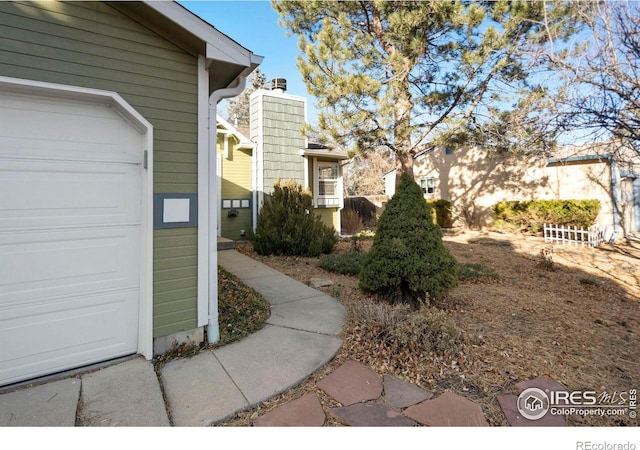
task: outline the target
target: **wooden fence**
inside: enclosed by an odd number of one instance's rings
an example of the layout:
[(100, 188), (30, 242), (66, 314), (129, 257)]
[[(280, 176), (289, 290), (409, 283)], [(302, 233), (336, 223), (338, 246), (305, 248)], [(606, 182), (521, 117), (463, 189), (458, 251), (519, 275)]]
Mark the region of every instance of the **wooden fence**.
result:
[(545, 223), (543, 226), (544, 238), (545, 242), (559, 242), (563, 244), (577, 245), (595, 247), (605, 242), (606, 228), (601, 228), (597, 226), (593, 226), (586, 229), (584, 228), (575, 226), (555, 225)]

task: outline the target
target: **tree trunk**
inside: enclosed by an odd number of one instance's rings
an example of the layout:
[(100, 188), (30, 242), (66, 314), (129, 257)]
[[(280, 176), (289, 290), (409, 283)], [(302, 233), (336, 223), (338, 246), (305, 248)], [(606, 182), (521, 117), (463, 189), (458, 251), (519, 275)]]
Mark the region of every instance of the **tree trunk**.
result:
[(396, 186), (398, 185), (403, 174), (407, 174), (413, 178), (414, 178), (413, 168), (414, 164), (413, 156), (408, 152), (396, 155), (396, 162)]
[(400, 181), (402, 174), (408, 174), (413, 180), (413, 164), (414, 166), (411, 137), (411, 117), (413, 109), (413, 104), (411, 96), (409, 77), (411, 63), (406, 58), (394, 68), (394, 75), (397, 79), (392, 85), (392, 91), (395, 102), (394, 109), (394, 142), (397, 160), (396, 174), (396, 186)]

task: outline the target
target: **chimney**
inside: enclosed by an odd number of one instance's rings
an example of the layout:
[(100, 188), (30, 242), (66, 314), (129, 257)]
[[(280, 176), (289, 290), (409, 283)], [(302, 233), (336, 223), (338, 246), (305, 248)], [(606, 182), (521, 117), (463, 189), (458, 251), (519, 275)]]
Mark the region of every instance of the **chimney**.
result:
[(286, 90), (286, 79), (282, 78), (276, 78), (271, 81), (271, 90), (283, 94)]

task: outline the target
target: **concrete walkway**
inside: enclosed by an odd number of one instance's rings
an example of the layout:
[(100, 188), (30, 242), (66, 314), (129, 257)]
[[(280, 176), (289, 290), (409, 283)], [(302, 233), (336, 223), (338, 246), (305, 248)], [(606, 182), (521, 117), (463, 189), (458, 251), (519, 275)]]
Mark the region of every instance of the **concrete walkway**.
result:
[(225, 250), (218, 253), (219, 264), (264, 296), (272, 304), (271, 315), (264, 328), (239, 342), (213, 350), (204, 351), (193, 357), (171, 361), (164, 366), (158, 378), (150, 362), (137, 357), (87, 373), (80, 372), (74, 376), (16, 389), (0, 391), (0, 426), (69, 426), (80, 425), (103, 426), (205, 426), (223, 421), (237, 412), (260, 403), (300, 383), (334, 357), (343, 342), (337, 337), (344, 324), (345, 311), (341, 304), (334, 299), (233, 250)]

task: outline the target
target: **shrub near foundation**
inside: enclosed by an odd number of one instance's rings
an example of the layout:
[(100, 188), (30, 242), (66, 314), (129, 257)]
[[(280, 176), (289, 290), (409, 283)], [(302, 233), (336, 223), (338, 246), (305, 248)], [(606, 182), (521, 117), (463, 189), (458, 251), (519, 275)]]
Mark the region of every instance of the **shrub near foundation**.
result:
[(457, 275), (458, 271), (457, 262), (443, 244), (441, 230), (433, 221), (431, 208), (424, 200), (422, 191), (412, 178), (405, 173), (402, 177), (395, 194), (389, 202), (379, 220), (373, 244), (363, 263), (359, 278), (359, 287), (366, 292), (375, 292), (395, 302), (402, 302), (416, 305), (440, 296), (458, 283)]
[(493, 208), (495, 219), (494, 225), (497, 229), (511, 232), (518, 231), (537, 233), (541, 231), (544, 223), (559, 225), (569, 225), (587, 228), (595, 223), (601, 208), (600, 200), (534, 200), (530, 201), (506, 201), (497, 203)]
[(318, 256), (322, 253), (330, 253), (338, 242), (335, 229), (324, 224), (319, 216), (313, 213), (313, 204), (311, 194), (292, 180), (282, 182), (278, 179), (274, 185), (274, 190), (270, 197), (266, 199), (258, 217), (255, 234), (251, 232), (249, 237), (256, 252), (261, 255), (267, 255)]
[(427, 203), (431, 206), (434, 219), (435, 223), (442, 228), (452, 228), (454, 224), (453, 213), (453, 208), (451, 202), (443, 199), (437, 200), (428, 200)]

